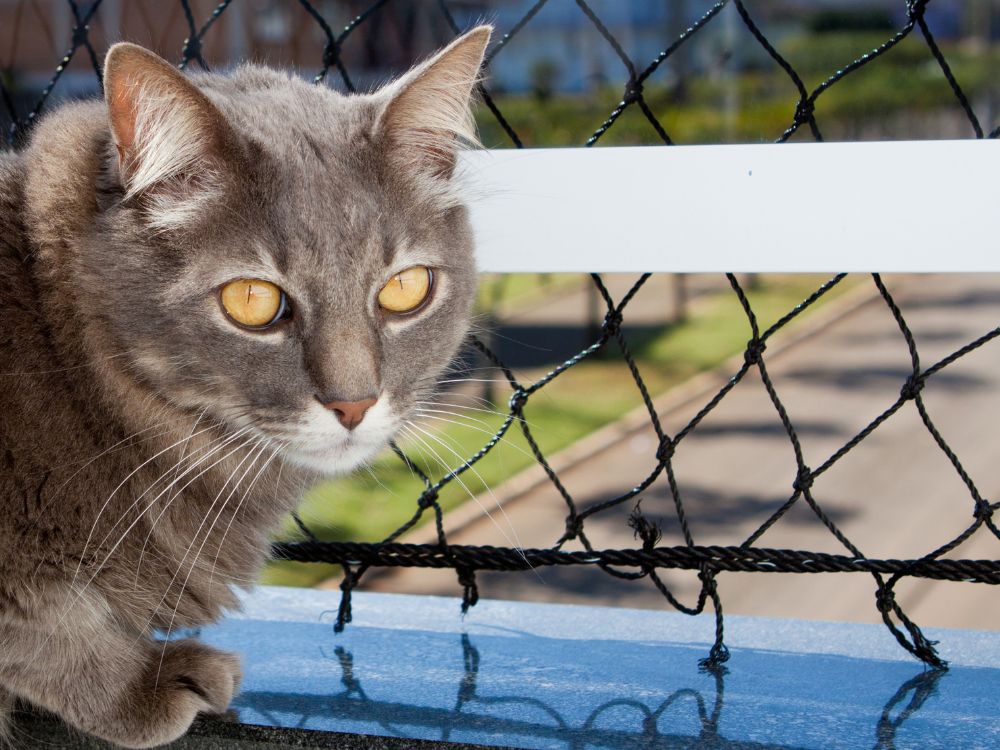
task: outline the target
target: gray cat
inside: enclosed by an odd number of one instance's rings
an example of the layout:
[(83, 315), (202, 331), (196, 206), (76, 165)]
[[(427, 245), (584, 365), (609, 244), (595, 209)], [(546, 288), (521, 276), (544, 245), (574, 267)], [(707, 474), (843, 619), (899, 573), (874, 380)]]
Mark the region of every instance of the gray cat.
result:
[(267, 556), (269, 536), (311, 475), (347, 472), (379, 451), (434, 385), (465, 334), (476, 283), (471, 232), (455, 172), (456, 147), (474, 137), (469, 103), (491, 29), (484, 26), (470, 32), (409, 73), (369, 96), (344, 96), (266, 68), (245, 66), (228, 76), (201, 74), (187, 78), (157, 56), (135, 45), (114, 45), (105, 65), (105, 101), (66, 105), (41, 122), (25, 152), (0, 154), (0, 715), (18, 699), (46, 708), (80, 730), (132, 748), (159, 745), (184, 734), (197, 712), (224, 712), (241, 680), (238, 659), (193, 640), (156, 641), (153, 633), (211, 622), (237, 603), (230, 586), (251, 586)]

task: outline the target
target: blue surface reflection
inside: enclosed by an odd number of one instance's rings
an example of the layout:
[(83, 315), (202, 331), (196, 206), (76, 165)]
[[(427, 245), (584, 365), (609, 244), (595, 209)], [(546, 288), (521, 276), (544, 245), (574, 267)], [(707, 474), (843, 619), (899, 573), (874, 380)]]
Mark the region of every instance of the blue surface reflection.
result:
[(924, 671), (914, 663), (734, 647), (730, 670), (711, 673), (696, 668), (705, 644), (626, 639), (562, 639), (501, 627), (479, 626), (476, 633), (441, 633), (395, 627), (353, 627), (335, 637), (329, 622), (231, 620), (203, 634), (208, 641), (244, 652), (246, 677), (242, 694), (235, 701), (241, 722), (269, 726), (525, 748), (873, 748), (1000, 748), (1000, 669), (957, 666), (945, 673)]

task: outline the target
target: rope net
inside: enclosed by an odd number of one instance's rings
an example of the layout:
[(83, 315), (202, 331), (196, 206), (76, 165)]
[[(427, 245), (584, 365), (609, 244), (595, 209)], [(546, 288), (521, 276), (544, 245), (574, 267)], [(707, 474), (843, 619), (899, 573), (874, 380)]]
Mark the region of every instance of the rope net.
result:
[[(298, 519), (305, 541), (275, 543), (276, 559), (340, 564), (344, 574), (336, 629), (351, 621), (351, 593), (374, 567), (453, 568), (463, 593), (463, 613), (478, 601), (476, 571), (518, 571), (545, 566), (592, 566), (623, 581), (648, 578), (675, 610), (691, 615), (702, 613), (711, 601), (716, 623), (715, 641), (701, 666), (719, 672), (729, 657), (723, 638), (723, 607), (717, 587), (718, 574), (728, 571), (782, 573), (863, 572), (873, 577), (878, 613), (901, 647), (935, 669), (947, 667), (934, 646), (902, 609), (894, 594), (897, 584), (906, 577), (1000, 584), (1000, 561), (953, 559), (944, 556), (978, 532), (1000, 537), (994, 514), (1000, 503), (986, 499), (928, 413), (921, 390), (955, 362), (1000, 336), (1000, 327), (988, 331), (932, 364), (924, 365), (910, 326), (879, 274), (871, 278), (909, 351), (910, 367), (896, 397), (884, 410), (815, 468), (805, 463), (798, 432), (768, 371), (766, 348), (772, 337), (840, 284), (846, 275), (835, 275), (769, 327), (762, 328), (741, 281), (731, 273), (726, 278), (751, 330), (740, 367), (679, 431), (670, 435), (664, 428), (625, 333), (629, 304), (650, 277), (642, 274), (625, 294), (615, 299), (599, 274), (590, 277), (603, 305), (603, 322), (590, 344), (536, 380), (524, 382), (479, 338), (471, 335), (468, 345), (502, 374), (509, 392), (504, 422), (479, 450), (436, 479), (393, 443), (394, 454), (424, 482), (410, 519), (379, 543), (323, 542)], [(871, 559), (842, 532), (813, 492), (816, 481), (902, 409), (917, 409), (921, 422), (968, 491), (970, 520), (961, 534), (914, 559)], [(753, 370), (758, 375), (794, 453), (796, 468), (787, 500), (773, 510), (747, 538), (731, 546), (699, 546), (685, 514), (685, 500), (673, 464), (674, 452)], [(585, 141), (587, 147), (598, 144), (628, 110), (637, 111), (664, 145), (675, 142), (648, 102), (644, 86), (657, 70), (725, 13), (737, 15), (742, 28), (793, 85), (798, 97), (776, 142), (784, 143), (800, 131), (818, 142), (824, 140), (815, 103), (846, 77), (877, 61), (910, 36), (925, 44), (975, 138), (997, 138), (1000, 126), (987, 133), (933, 34), (927, 17), (930, 0), (904, 0), (905, 22), (879, 45), (835, 71), (813, 89), (766, 36), (748, 2), (726, 0), (706, 5), (702, 15), (674, 38), (665, 38), (660, 52), (650, 60), (632, 60), (596, 9), (600, 4), (583, 0), (536, 0), (518, 21), (503, 29), (487, 56), (480, 100), (515, 147), (523, 147), (522, 139), (491, 94), (488, 68), (548, 3), (573, 4), (625, 67), (625, 81), (619, 102)], [(650, 472), (627, 491), (582, 509), (549, 463), (524, 412), (534, 397), (583, 360), (610, 355), (620, 358), (641, 397), (657, 439)], [(490, 453), (513, 430), (520, 431), (566, 510), (565, 527), (554, 532), (555, 543), (543, 550), (449, 544), (439, 494)], [(357, 88), (344, 49), (365, 27), (379, 24), (380, 15), (403, 6), (413, 19), (424, 13), (456, 34), (472, 19), (467, 4), (448, 0), (323, 3), (297, 0), (310, 23), (314, 23), (324, 41), (313, 80), (355, 92)], [(73, 19), (71, 43), (48, 82), (28, 106), (19, 105), (7, 78), (0, 76), (0, 103), (8, 124), (6, 138), (10, 145), (20, 145), (76, 55), (85, 56), (100, 86), (100, 59), (89, 36), (102, 0), (87, 4), (66, 0)], [(661, 476), (668, 483), (684, 544), (661, 546), (659, 526), (644, 515), (637, 501), (627, 519), (638, 543), (633, 549), (599, 549), (589, 539), (586, 522), (592, 516), (636, 501)], [(762, 535), (794, 507), (806, 505), (844, 550), (843, 555), (757, 546)], [(178, 0), (176, 8), (188, 33), (178, 57), (178, 66), (210, 69), (202, 46), (218, 20), (237, 3), (225, 0), (200, 19), (193, 0)], [(697, 570), (701, 589), (693, 603), (684, 604), (672, 592), (659, 573), (665, 569)], [(437, 530), (437, 544), (409, 544), (396, 541), (430, 514)], [(332, 5), (353, 12), (353, 19), (337, 31), (326, 13)], [(582, 549), (567, 549), (571, 541)]]

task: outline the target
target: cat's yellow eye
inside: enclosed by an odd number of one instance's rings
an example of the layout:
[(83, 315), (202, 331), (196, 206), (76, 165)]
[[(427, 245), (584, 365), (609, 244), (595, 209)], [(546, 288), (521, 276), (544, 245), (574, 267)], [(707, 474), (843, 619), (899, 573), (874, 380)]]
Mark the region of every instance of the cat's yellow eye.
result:
[(400, 314), (414, 311), (426, 300), (429, 294), (432, 282), (432, 273), (429, 268), (422, 266), (414, 266), (396, 274), (383, 286), (378, 295), (378, 302), (381, 308), (389, 312)]
[(286, 312), (286, 299), (281, 289), (273, 283), (258, 279), (237, 279), (226, 284), (221, 288), (220, 295), (221, 303), (229, 317), (238, 324), (252, 328), (263, 328), (277, 322)]

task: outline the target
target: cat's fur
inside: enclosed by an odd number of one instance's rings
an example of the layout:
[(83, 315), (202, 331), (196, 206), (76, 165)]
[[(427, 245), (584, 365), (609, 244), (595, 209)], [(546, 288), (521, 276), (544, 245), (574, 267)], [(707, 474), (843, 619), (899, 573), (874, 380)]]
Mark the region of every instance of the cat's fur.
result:
[[(237, 602), (229, 587), (251, 585), (267, 555), (269, 534), (294, 503), (303, 472), (340, 473), (369, 458), (384, 445), (448, 364), (465, 332), (475, 285), (471, 232), (453, 172), (457, 136), (470, 136), (469, 102), (490, 30), (480, 26), (401, 79), (370, 95), (348, 97), (265, 68), (246, 66), (227, 76), (201, 74), (186, 78), (155, 56), (130, 44), (113, 47), (106, 63), (106, 101), (68, 105), (42, 120), (25, 152), (0, 154), (0, 727), (12, 697), (49, 709), (82, 731), (134, 748), (161, 744), (183, 734), (198, 711), (224, 711), (241, 681), (238, 659), (192, 640), (157, 642), (153, 632), (208, 623)], [(224, 317), (214, 290), (230, 279), (269, 278), (290, 293), (294, 319), (267, 334), (240, 330)], [(412, 265), (433, 266), (435, 285), (430, 303), (411, 317), (387, 317), (376, 308), (375, 295), (392, 274)], [(379, 400), (351, 434), (320, 401), (363, 399), (377, 393)]]

